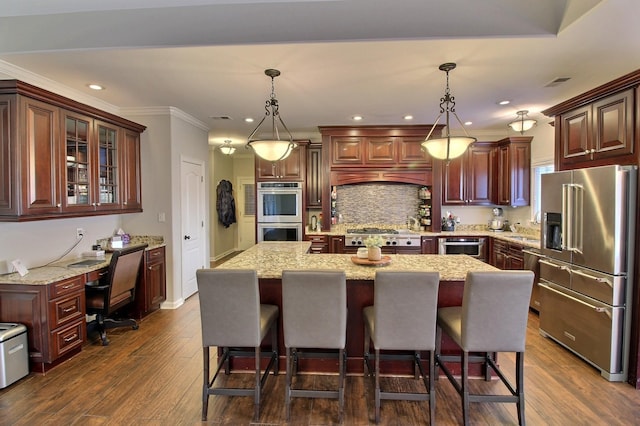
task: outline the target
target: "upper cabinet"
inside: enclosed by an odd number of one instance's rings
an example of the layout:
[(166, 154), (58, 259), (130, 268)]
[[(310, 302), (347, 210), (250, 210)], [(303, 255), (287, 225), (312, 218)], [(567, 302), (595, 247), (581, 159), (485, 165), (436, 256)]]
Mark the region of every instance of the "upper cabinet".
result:
[(554, 118), (556, 149), (556, 169), (564, 170), (613, 164), (637, 164), (638, 138), (636, 117), (638, 90), (640, 83), (640, 69), (546, 110), (543, 113)]
[(141, 211), (140, 178), (140, 134), (146, 127), (15, 80), (2, 80), (0, 84), (0, 163), (2, 170), (0, 177), (0, 220), (14, 221)]
[(452, 159), (443, 165), (442, 190), (442, 205), (489, 205), (494, 204), (495, 194), (493, 177), (495, 173), (496, 164), (495, 155), (495, 145), (491, 142), (474, 142), (462, 156)]
[(497, 142), (497, 197), (496, 204), (517, 207), (530, 205), (530, 180), (531, 146), (532, 137), (508, 137)]
[(312, 209), (317, 209), (322, 207), (322, 189), (323, 179), (322, 156), (322, 148), (321, 144), (313, 143), (309, 145), (307, 152), (307, 157), (306, 170), (307, 174), (306, 185), (306, 207)]
[(283, 160), (273, 162), (265, 160), (256, 155), (256, 181), (272, 181), (276, 180), (289, 181), (304, 181), (305, 177), (306, 147), (309, 141), (295, 141), (298, 145), (289, 155), (288, 157)]

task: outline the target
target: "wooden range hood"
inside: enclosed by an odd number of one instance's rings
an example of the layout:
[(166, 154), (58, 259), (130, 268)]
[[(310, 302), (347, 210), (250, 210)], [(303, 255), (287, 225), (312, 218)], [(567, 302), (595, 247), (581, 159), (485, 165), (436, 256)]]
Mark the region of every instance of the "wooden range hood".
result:
[(330, 181), (331, 186), (337, 186), (351, 184), (378, 182), (383, 182), (404, 183), (422, 185), (432, 185), (432, 174), (431, 170), (424, 169), (420, 170), (391, 170), (387, 169), (379, 170), (361, 170), (356, 171), (352, 170), (331, 170)]

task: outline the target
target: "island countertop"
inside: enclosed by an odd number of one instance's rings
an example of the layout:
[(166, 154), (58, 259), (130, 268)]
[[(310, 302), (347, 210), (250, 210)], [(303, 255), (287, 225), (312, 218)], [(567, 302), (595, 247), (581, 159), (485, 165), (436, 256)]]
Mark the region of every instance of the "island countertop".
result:
[(377, 270), (430, 271), (439, 271), (441, 281), (464, 281), (468, 271), (497, 271), (498, 269), (488, 264), (466, 255), (416, 255), (390, 254), (391, 262), (385, 266), (369, 266), (357, 265), (351, 261), (352, 254), (308, 254), (311, 242), (261, 242), (220, 265), (215, 269), (257, 269), (258, 278), (281, 278), (282, 270), (298, 270), (321, 269), (345, 270), (347, 280), (373, 280)]

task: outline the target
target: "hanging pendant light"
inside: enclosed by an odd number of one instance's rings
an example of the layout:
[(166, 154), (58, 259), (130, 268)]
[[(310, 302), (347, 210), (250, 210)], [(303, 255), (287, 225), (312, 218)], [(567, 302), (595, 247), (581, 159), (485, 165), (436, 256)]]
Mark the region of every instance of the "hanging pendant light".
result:
[[(271, 94), (270, 99), (266, 101), (265, 108), (266, 112), (265, 115), (253, 131), (248, 138), (247, 147), (251, 147), (256, 155), (268, 161), (274, 162), (282, 160), (288, 157), (291, 152), (297, 145), (293, 140), (293, 136), (284, 123), (279, 113), (279, 105), (275, 96), (274, 83), (274, 79), (281, 74), (279, 70), (273, 69), (266, 69), (265, 74), (271, 78)], [(265, 137), (260, 138), (258, 131), (267, 118), (270, 117), (271, 125), (270, 133)], [(280, 134), (279, 125), (286, 133), (289, 139), (281, 139)]]
[[(461, 156), (466, 150), (468, 146), (478, 139), (469, 136), (466, 131), (462, 122), (459, 118), (455, 110), (455, 98), (450, 94), (449, 83), (449, 71), (455, 69), (456, 63), (446, 63), (439, 66), (439, 69), (446, 72), (446, 88), (444, 96), (440, 100), (440, 113), (434, 123), (430, 131), (422, 145), (429, 153), (433, 157), (439, 159), (447, 160)], [(445, 114), (446, 124), (446, 135), (439, 138), (429, 139), (436, 128), (439, 121), (443, 114)], [(462, 128), (465, 136), (459, 136), (451, 135), (450, 118), (450, 113), (454, 116)]]
[(231, 140), (228, 139), (224, 141), (223, 145), (220, 146), (219, 149), (223, 154), (227, 155), (231, 155), (235, 152), (236, 148), (231, 145)]
[(522, 134), (526, 131), (530, 129), (537, 124), (536, 120), (530, 119), (527, 117), (528, 111), (526, 110), (516, 111), (518, 118), (514, 121), (508, 124), (513, 130)]

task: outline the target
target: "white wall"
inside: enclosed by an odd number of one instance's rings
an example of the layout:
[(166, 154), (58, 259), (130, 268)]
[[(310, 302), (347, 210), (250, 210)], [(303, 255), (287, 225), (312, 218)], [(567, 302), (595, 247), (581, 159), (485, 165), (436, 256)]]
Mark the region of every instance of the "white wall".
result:
[[(208, 150), (207, 131), (204, 126), (175, 108), (160, 108), (128, 109), (123, 111), (126, 118), (147, 126), (147, 130), (143, 133), (141, 154), (143, 214), (123, 216), (122, 225), (125, 231), (139, 235), (160, 235), (164, 237), (166, 244), (167, 272), (167, 299), (162, 307), (176, 307), (183, 303), (182, 293), (181, 218), (181, 197), (180, 162), (183, 157), (194, 159), (205, 163), (205, 176), (208, 176)], [(206, 243), (205, 250), (207, 259), (209, 256), (209, 247)], [(205, 224), (206, 236), (209, 231), (208, 219)], [(160, 222), (160, 214), (164, 214), (165, 222)], [(206, 189), (209, 183), (205, 178)]]

